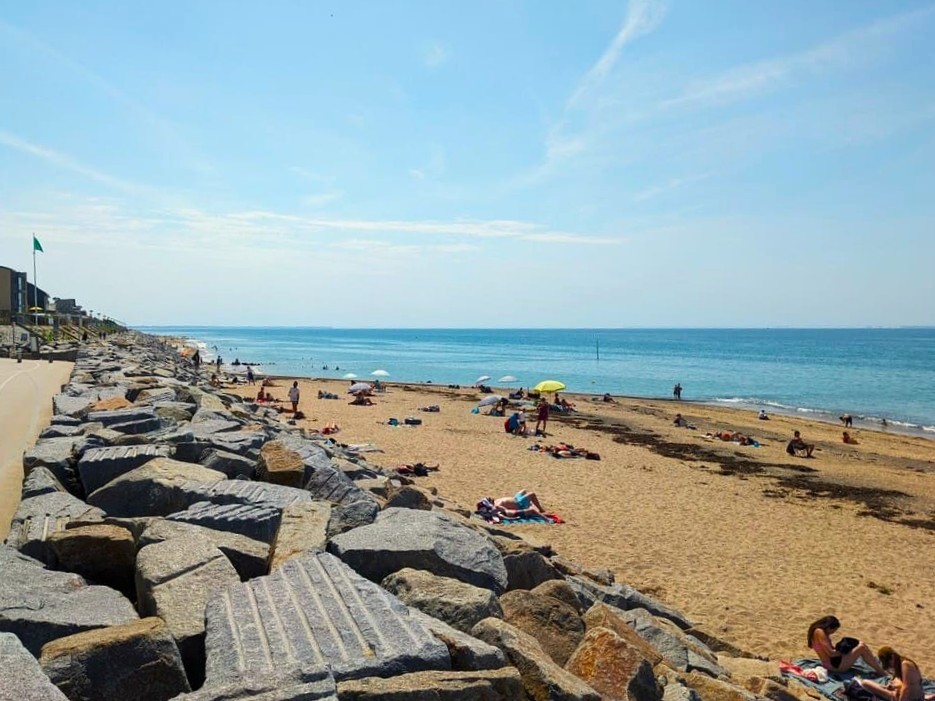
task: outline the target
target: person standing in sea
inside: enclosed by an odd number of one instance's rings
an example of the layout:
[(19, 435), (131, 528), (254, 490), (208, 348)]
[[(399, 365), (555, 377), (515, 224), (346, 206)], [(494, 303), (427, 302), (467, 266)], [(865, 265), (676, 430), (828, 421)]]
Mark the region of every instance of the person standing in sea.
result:
[(300, 392), (297, 381), (294, 381), (292, 386), (289, 390), (288, 394), (292, 407), (293, 413), (297, 412), (300, 395)]
[(680, 400), (681, 398), (682, 388), (679, 382), (673, 387), (673, 395), (676, 400)]

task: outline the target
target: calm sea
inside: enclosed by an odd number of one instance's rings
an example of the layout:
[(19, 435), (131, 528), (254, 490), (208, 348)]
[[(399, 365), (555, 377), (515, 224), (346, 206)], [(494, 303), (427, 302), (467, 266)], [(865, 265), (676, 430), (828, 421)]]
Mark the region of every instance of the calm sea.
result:
[(648, 397), (669, 397), (676, 381), (683, 385), (683, 398), (831, 418), (848, 411), (859, 423), (886, 420), (896, 428), (935, 435), (935, 328), (818, 330), (788, 329), (725, 330), (698, 329), (574, 330), (361, 329), (222, 327), (140, 327), (144, 332), (184, 336), (203, 343), (211, 356), (216, 346), (226, 363), (238, 359), (260, 365), (269, 374), (339, 378), (350, 371), (365, 379), (376, 369), (388, 371), (390, 380), (469, 385), (488, 374), (495, 386), (502, 375), (518, 378), (511, 385), (529, 387), (544, 379), (559, 379), (572, 391), (609, 393)]

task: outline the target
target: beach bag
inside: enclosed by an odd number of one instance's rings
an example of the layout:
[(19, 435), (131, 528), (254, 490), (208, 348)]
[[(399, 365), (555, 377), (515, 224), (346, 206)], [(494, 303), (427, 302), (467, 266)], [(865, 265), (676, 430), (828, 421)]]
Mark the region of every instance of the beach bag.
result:
[(860, 643), (858, 639), (851, 637), (843, 637), (835, 644), (835, 651), (843, 655), (847, 654), (854, 650)]
[(852, 679), (845, 683), (843, 688), (845, 696), (852, 701), (872, 701), (875, 697), (871, 692), (866, 689), (855, 679)]
[(406, 417), (404, 420), (404, 424), (412, 426), (417, 426), (422, 424), (422, 420), (417, 418), (411, 417)]

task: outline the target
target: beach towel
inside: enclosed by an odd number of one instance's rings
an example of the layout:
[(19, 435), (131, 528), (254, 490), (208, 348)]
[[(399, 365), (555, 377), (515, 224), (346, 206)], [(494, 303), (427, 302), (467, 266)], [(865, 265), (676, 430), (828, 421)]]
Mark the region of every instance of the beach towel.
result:
[[(848, 701), (844, 691), (846, 685), (857, 677), (885, 685), (892, 679), (887, 676), (881, 677), (861, 660), (857, 661), (850, 670), (843, 672), (829, 672), (825, 675), (816, 675), (817, 669), (826, 672), (818, 659), (810, 658), (796, 659), (792, 663), (784, 662), (780, 663), (781, 674), (785, 677), (795, 679), (799, 682), (813, 689), (826, 697), (835, 701)], [(935, 681), (923, 679), (923, 691), (927, 695), (935, 692)]]
[(544, 524), (561, 524), (565, 523), (561, 517), (554, 513), (547, 513), (518, 518), (507, 518), (493, 514), (492, 512), (485, 510), (475, 512), (475, 514), (489, 523), (500, 525), (523, 524), (537, 523)]
[(351, 452), (361, 453), (372, 452), (385, 452), (373, 443), (368, 443), (366, 444), (357, 444), (343, 445), (342, 447)]

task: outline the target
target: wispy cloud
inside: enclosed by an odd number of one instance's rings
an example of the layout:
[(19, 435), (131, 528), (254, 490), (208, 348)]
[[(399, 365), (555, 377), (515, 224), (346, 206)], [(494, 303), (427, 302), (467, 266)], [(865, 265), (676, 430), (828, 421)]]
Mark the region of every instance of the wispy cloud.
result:
[(29, 32), (0, 19), (0, 35), (4, 35), (32, 56), (40, 56), (75, 75), (122, 107), (150, 130), (164, 147), (171, 150), (189, 169), (204, 173), (215, 173), (214, 167), (184, 139), (180, 135), (178, 129), (170, 122), (87, 66), (46, 43)]
[[(515, 184), (526, 186), (536, 183), (560, 170), (562, 166), (591, 150), (599, 139), (598, 132), (600, 128), (588, 123), (606, 81), (620, 60), (624, 48), (633, 41), (655, 30), (665, 18), (667, 7), (659, 0), (630, 0), (622, 23), (613, 38), (596, 61), (580, 78), (565, 103), (560, 116), (550, 127), (546, 136), (542, 160), (535, 168), (516, 179)], [(583, 118), (585, 125), (580, 127)]]
[(611, 42), (600, 57), (581, 79), (568, 101), (568, 107), (574, 107), (596, 90), (619, 61), (622, 50), (627, 44), (657, 28), (664, 18), (667, 10), (665, 5), (654, 0), (630, 0), (623, 23)]
[(672, 178), (662, 184), (645, 189), (635, 194), (632, 199), (636, 202), (643, 202), (691, 184), (706, 180), (716, 175), (716, 171), (711, 171), (696, 175)]
[(425, 52), (423, 56), (423, 60), (426, 66), (430, 68), (435, 68), (444, 64), (450, 59), (450, 53), (448, 49), (441, 44), (436, 42), (431, 45)]
[(877, 43), (914, 26), (921, 20), (935, 14), (935, 7), (928, 7), (879, 20), (863, 27), (849, 31), (807, 50), (778, 58), (737, 66), (715, 77), (699, 81), (689, 86), (681, 95), (663, 102), (661, 107), (666, 108), (725, 103), (768, 91), (784, 84), (790, 84), (805, 77), (848, 66), (866, 60)]
[(344, 193), (338, 190), (329, 190), (324, 192), (308, 195), (302, 198), (302, 203), (306, 206), (315, 208), (322, 207), (335, 201), (341, 198)]
[(6, 131), (0, 130), (0, 144), (42, 160), (60, 169), (66, 170), (105, 184), (113, 188), (127, 192), (135, 192), (141, 190), (141, 187), (128, 181), (117, 178), (85, 165), (61, 153), (46, 147), (32, 143)]

